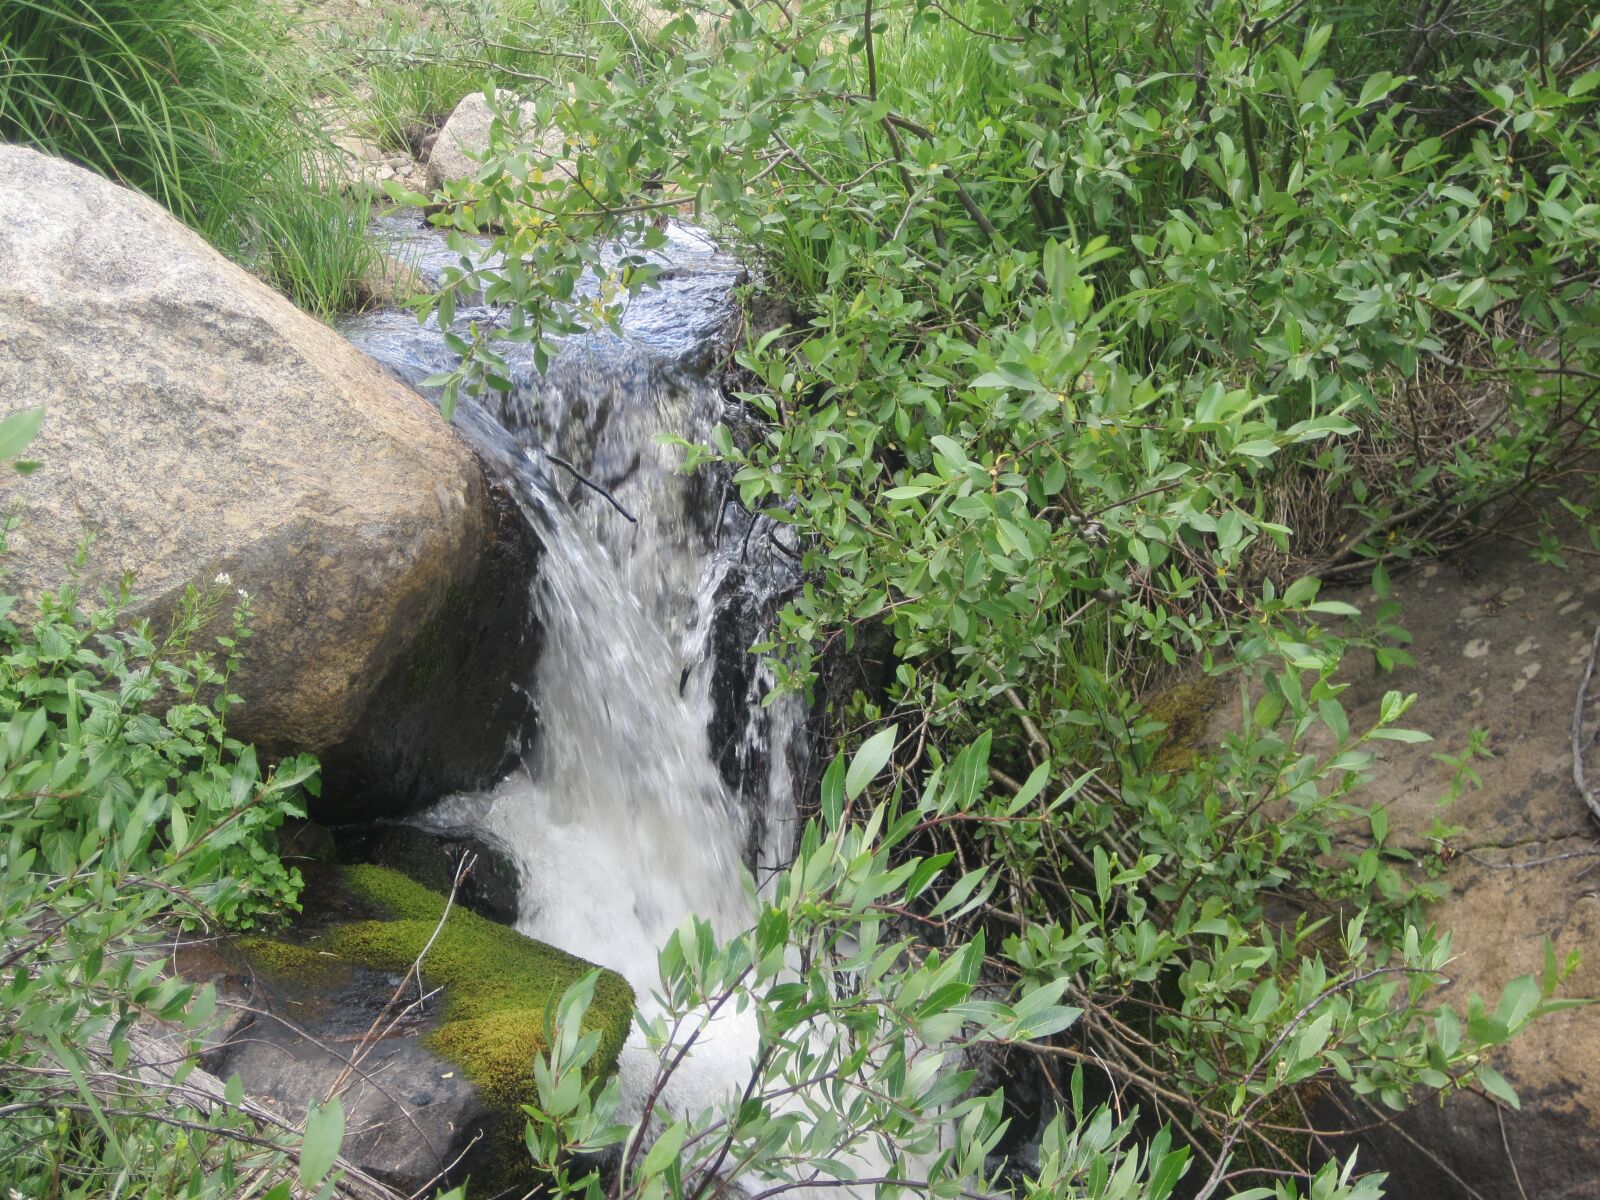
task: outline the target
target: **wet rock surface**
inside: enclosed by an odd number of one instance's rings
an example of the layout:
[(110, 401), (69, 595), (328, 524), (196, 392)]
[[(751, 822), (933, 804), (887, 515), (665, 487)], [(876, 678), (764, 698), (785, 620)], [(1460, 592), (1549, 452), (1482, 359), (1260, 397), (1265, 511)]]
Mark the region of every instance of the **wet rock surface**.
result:
[(324, 789), (316, 815), (329, 823), (406, 815), (448, 793), (485, 786), (508, 771), (536, 734), (537, 711), (522, 681), (539, 650), (540, 631), (531, 614), (529, 587), (538, 566), (540, 547), (503, 488), (494, 487), (488, 496), (489, 519), (481, 549), (470, 569), (450, 585), (431, 617), (403, 632), (406, 642), (374, 689), (354, 734), (322, 754)]
[[(437, 831), (410, 825), (370, 825), (341, 829), (337, 836), (337, 857), (345, 863), (369, 863), (394, 870), (435, 891), (448, 894), (455, 886), (457, 903), (474, 913), (503, 925), (514, 925), (519, 915), (519, 872), (509, 851), (486, 835), (464, 830)], [(471, 860), (464, 874), (460, 870), (463, 861)]]
[[(309, 1105), (338, 1094), (347, 1117), (343, 1157), (370, 1174), (406, 1192), (421, 1192), (470, 1175), (481, 1185), (530, 1184), (518, 1105), (532, 1099), (531, 1064), (543, 1047), (545, 1005), (591, 966), (456, 907), (443, 921), (445, 897), (384, 870), (307, 864), (304, 915), (282, 934), (182, 945), (176, 966), (187, 979), (217, 985), (223, 1019), (205, 1048), (201, 1066), (221, 1079), (236, 1075), (252, 1101), (294, 1123), (303, 1119)], [(608, 1069), (632, 1019), (632, 994), (619, 978), (603, 974), (589, 1021), (608, 1041), (599, 1061)], [(420, 974), (408, 974), (409, 963), (425, 949)]]

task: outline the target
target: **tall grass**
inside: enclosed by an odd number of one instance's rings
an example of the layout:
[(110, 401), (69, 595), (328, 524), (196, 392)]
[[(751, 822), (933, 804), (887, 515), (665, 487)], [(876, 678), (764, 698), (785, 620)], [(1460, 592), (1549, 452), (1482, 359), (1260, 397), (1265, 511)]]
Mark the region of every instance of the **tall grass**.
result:
[(287, 26), (277, 6), (257, 0), (8, 0), (6, 23), (0, 30), (0, 137), (81, 163), (155, 199), (234, 258), (313, 312), (326, 315), (348, 304), (355, 281), (374, 259), (359, 215), (317, 183), (318, 165), (333, 161), (331, 147), (301, 119), (307, 100), (294, 73)]

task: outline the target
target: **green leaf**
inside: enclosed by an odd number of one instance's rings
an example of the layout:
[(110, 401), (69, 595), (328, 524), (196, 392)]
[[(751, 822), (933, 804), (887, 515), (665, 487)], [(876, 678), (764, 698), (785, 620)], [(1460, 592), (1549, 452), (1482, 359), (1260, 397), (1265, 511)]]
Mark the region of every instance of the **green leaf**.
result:
[(37, 434), (44, 416), (44, 407), (31, 407), (12, 413), (0, 420), (0, 461), (10, 459), (21, 453), (33, 440)]
[(1476, 1074), (1477, 1080), (1489, 1094), (1515, 1110), (1520, 1110), (1520, 1101), (1515, 1090), (1501, 1074), (1490, 1066), (1484, 1065), (1478, 1068)]
[(1529, 1019), (1539, 1006), (1541, 993), (1538, 981), (1532, 974), (1515, 977), (1502, 991), (1495, 1016), (1513, 1032)]
[(852, 801), (861, 795), (888, 762), (892, 754), (898, 731), (898, 726), (892, 725), (880, 731), (861, 746), (850, 763), (845, 779), (845, 796)]
[(187, 1013), (187, 1022), (190, 1028), (199, 1029), (205, 1028), (211, 1020), (215, 1012), (217, 1004), (217, 993), (213, 983), (207, 983), (201, 989), (191, 1004)]
[(1368, 78), (1362, 87), (1358, 101), (1358, 106), (1363, 108), (1388, 94), (1394, 84), (1394, 77), (1390, 72), (1382, 71)]
[(1258, 459), (1265, 459), (1274, 455), (1278, 449), (1277, 443), (1264, 439), (1257, 439), (1238, 444), (1234, 448), (1235, 453)]
[(684, 1144), (688, 1130), (688, 1126), (678, 1121), (667, 1128), (651, 1147), (644, 1159), (640, 1169), (642, 1174), (647, 1177), (661, 1174), (671, 1164), (675, 1161)]
[(308, 1114), (305, 1133), (299, 1153), (299, 1180), (303, 1187), (315, 1187), (324, 1179), (332, 1168), (342, 1146), (345, 1124), (345, 1119), (340, 1098), (334, 1095), (325, 1104), (313, 1107)]
[(1362, 612), (1356, 607), (1348, 603), (1339, 601), (1317, 601), (1306, 606), (1308, 611), (1313, 612), (1348, 617), (1360, 617)]
[(1422, 743), (1432, 741), (1431, 735), (1418, 730), (1403, 728), (1379, 728), (1371, 731), (1370, 736), (1376, 739), (1387, 740), (1410, 744)]

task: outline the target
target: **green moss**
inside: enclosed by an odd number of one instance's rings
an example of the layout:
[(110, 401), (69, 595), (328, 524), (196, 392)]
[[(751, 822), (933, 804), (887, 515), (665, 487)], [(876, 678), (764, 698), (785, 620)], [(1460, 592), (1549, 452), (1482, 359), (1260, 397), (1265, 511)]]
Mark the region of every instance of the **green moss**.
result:
[(249, 935), (236, 938), (234, 944), (251, 966), (262, 973), (284, 981), (315, 987), (331, 987), (346, 981), (350, 974), (350, 963), (332, 953), (261, 936)]
[[(520, 1150), (523, 1120), (521, 1106), (536, 1101), (531, 1064), (547, 1048), (545, 1014), (570, 985), (592, 970), (594, 965), (459, 908), (454, 907), (423, 962), (428, 983), (445, 985), (441, 1026), (428, 1038), (432, 1049), (461, 1068), (500, 1120), (492, 1135), (501, 1146)], [(320, 945), (352, 961), (380, 970), (405, 971), (433, 937), (446, 902), (443, 896), (387, 868), (361, 865), (344, 868), (340, 875), (348, 889), (392, 918), (337, 926), (319, 938)], [(634, 1006), (634, 991), (620, 975), (604, 970), (598, 982), (583, 1028), (601, 1033), (601, 1046), (590, 1067), (593, 1074), (610, 1071), (630, 1029)]]

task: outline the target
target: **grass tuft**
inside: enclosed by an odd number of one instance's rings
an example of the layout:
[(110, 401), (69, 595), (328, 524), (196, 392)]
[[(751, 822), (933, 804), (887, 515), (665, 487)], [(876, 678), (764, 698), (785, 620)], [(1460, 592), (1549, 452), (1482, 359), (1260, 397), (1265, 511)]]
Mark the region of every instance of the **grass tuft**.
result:
[(72, 160), (152, 197), (230, 256), (316, 314), (328, 315), (350, 305), (356, 281), (376, 257), (364, 229), (364, 214), (324, 188), (317, 166), (335, 160), (332, 146), (301, 117), (308, 108), (307, 83), (297, 75), (287, 21), (276, 5), (241, 0), (10, 0), (0, 42), (0, 138)]

